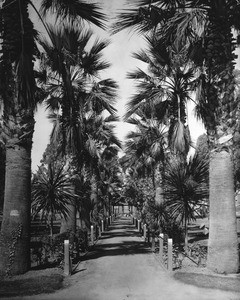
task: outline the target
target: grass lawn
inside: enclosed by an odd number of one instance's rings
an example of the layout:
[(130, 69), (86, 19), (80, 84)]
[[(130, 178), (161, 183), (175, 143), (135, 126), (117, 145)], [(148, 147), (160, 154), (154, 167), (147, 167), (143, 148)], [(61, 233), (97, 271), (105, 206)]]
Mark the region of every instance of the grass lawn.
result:
[(18, 296), (33, 295), (45, 293), (52, 293), (62, 288), (63, 286), (63, 282), (64, 276), (56, 269), (53, 270), (49, 269), (44, 270), (40, 270), (30, 271), (25, 274), (12, 277), (13, 278), (5, 279), (0, 281), (0, 297), (10, 297)]
[(187, 284), (194, 285), (198, 287), (217, 289), (228, 291), (236, 292), (240, 293), (240, 277), (218, 276), (202, 274), (198, 273), (182, 272), (179, 271), (174, 274), (174, 278), (183, 282)]

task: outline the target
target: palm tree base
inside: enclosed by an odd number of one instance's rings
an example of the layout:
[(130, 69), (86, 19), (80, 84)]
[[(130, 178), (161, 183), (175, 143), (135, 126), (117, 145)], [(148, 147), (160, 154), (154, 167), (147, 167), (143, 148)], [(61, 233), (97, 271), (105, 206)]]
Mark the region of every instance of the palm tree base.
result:
[(238, 239), (237, 235), (236, 212), (234, 190), (233, 163), (229, 152), (223, 151), (215, 152), (211, 155), (210, 164), (210, 211), (209, 236), (208, 253), (207, 268), (217, 273), (224, 273), (228, 274), (233, 273), (237, 273), (239, 268)]

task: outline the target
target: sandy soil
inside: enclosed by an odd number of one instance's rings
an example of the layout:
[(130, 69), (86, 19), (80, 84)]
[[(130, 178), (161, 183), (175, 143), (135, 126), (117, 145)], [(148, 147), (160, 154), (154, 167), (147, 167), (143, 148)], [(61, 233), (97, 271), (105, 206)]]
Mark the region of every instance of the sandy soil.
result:
[(74, 274), (65, 280), (65, 289), (59, 290), (53, 294), (19, 297), (13, 299), (65, 299), (72, 300), (76, 299), (81, 300), (125, 300), (129, 299), (146, 300), (228, 300), (240, 299), (240, 294), (218, 290), (200, 288), (182, 283), (173, 278), (172, 273), (168, 272), (162, 267), (157, 258), (150, 250), (139, 236), (136, 230), (133, 226), (130, 218), (123, 217), (114, 221), (109, 231), (105, 233), (95, 246), (93, 251), (86, 255), (79, 265)]

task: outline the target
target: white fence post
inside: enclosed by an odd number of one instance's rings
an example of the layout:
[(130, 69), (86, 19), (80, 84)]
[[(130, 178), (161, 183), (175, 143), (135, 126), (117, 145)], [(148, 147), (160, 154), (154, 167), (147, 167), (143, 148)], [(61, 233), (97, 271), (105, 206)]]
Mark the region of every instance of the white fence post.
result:
[(163, 247), (164, 235), (165, 234), (161, 233), (159, 235), (159, 255), (162, 262), (163, 260)]
[(91, 240), (92, 246), (94, 243), (94, 227), (95, 226), (91, 225)]
[(102, 232), (104, 232), (104, 221), (102, 219), (101, 222)]
[(156, 233), (152, 232), (152, 247), (151, 248), (154, 253), (155, 251), (155, 234)]
[(137, 228), (140, 233), (141, 227), (141, 221), (139, 219), (138, 222)]
[(71, 261), (69, 249), (69, 240), (64, 240), (64, 274), (67, 275), (71, 275), (72, 271)]
[(173, 247), (172, 243), (172, 239), (169, 238), (168, 241), (168, 270), (171, 271), (173, 270), (173, 264), (172, 253)]
[(106, 224), (105, 229), (108, 230), (108, 226), (109, 222), (108, 224), (109, 221), (107, 216), (106, 219)]
[(146, 223), (145, 225), (144, 223), (143, 229), (143, 233), (144, 241), (146, 241), (147, 227)]

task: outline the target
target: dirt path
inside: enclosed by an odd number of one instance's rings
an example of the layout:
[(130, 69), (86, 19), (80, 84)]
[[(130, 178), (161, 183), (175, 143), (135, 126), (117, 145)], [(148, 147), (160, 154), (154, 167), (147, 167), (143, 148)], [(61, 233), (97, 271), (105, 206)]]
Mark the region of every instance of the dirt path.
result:
[(144, 244), (138, 235), (131, 222), (130, 218), (123, 217), (113, 223), (109, 231), (105, 233), (95, 246), (93, 252), (89, 253), (79, 265), (77, 271), (70, 279), (71, 283), (76, 282), (70, 287), (52, 294), (26, 297), (18, 299), (65, 299), (72, 300), (76, 299), (81, 300), (125, 300), (129, 299), (146, 300), (210, 300), (217, 300), (240, 299), (240, 295), (218, 290), (203, 289), (181, 283), (173, 279), (170, 274), (163, 269), (156, 258)]

